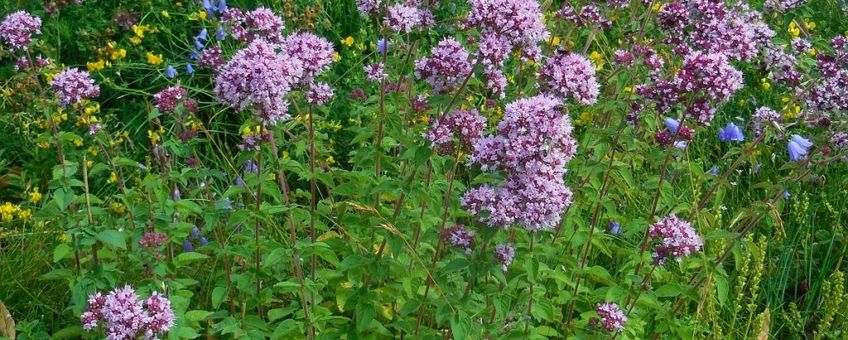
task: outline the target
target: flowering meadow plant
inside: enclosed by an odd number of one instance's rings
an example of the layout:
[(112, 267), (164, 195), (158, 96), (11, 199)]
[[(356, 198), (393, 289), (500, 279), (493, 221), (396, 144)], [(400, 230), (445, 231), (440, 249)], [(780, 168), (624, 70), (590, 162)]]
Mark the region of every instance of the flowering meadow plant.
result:
[(552, 338), (603, 339), (844, 338), (848, 332), (845, 267), (848, 178), (848, 13), (839, 1), (773, 0), (762, 2), (703, 0), (608, 1), (472, 0), (265, 0), (101, 1), (43, 0), (0, 2), (0, 222), (0, 337), (109, 339), (290, 338)]

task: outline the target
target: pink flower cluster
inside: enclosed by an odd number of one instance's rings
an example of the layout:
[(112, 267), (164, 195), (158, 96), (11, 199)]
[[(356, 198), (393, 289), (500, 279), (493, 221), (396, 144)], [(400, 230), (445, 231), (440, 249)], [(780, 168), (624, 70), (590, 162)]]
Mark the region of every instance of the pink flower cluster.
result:
[(433, 120), (431, 128), (424, 136), (432, 142), (433, 147), (437, 149), (442, 155), (453, 153), (457, 147), (466, 150), (471, 148), (477, 140), (483, 135), (483, 131), (486, 127), (486, 118), (480, 115), (478, 110), (457, 110), (452, 114), (443, 116), (439, 119)]
[(664, 265), (670, 257), (680, 261), (684, 256), (688, 256), (700, 250), (703, 245), (702, 239), (686, 220), (679, 219), (676, 215), (672, 214), (652, 225), (649, 230), (649, 236), (661, 242), (656, 247), (653, 256), (654, 261), (658, 264)]
[(423, 79), (432, 86), (435, 93), (448, 92), (460, 83), (473, 72), (473, 66), (469, 59), (469, 54), (466, 50), (459, 42), (452, 38), (446, 38), (437, 44), (432, 50), (431, 56), (422, 58), (416, 61), (415, 66), (415, 76), (419, 79)]
[(624, 330), (625, 325), (628, 319), (627, 317), (617, 304), (605, 302), (597, 305), (596, 307), (596, 311), (600, 319), (600, 325), (609, 332), (615, 332)]
[(362, 16), (368, 16), (376, 13), (379, 11), (381, 4), (382, 0), (356, 0), (358, 10)]
[(139, 246), (145, 248), (157, 248), (162, 245), (166, 242), (168, 238), (166, 234), (161, 233), (157, 232), (146, 232), (139, 241)]
[(680, 90), (684, 92), (693, 92), (702, 91), (712, 99), (717, 102), (722, 103), (730, 99), (735, 93), (744, 86), (742, 72), (736, 69), (730, 64), (728, 59), (724, 54), (718, 53), (707, 53), (695, 51), (685, 57), (680, 71), (677, 75), (676, 80)]
[(779, 123), (782, 119), (782, 115), (774, 110), (768, 107), (759, 107), (752, 116), (754, 127), (754, 132), (756, 135), (760, 135), (766, 127), (764, 125), (772, 123)]
[(24, 50), (32, 42), (32, 34), (41, 34), (41, 19), (31, 15), (24, 11), (18, 11), (7, 15), (0, 25), (0, 37), (14, 50)]
[(311, 79), (327, 70), (333, 61), (333, 55), (334, 49), (332, 44), (324, 38), (307, 32), (300, 32), (287, 37), (282, 47), (282, 53), (298, 60), (303, 65), (304, 73), (304, 82), (311, 82)]
[(362, 66), (368, 80), (374, 82), (380, 82), (387, 79), (388, 75), (385, 70), (385, 67), (383, 63), (375, 63)]
[(247, 47), (237, 52), (228, 63), (221, 67), (216, 76), (215, 93), (219, 101), (229, 105), (239, 111), (251, 108), (263, 123), (272, 125), (279, 121), (286, 120), (290, 117), (288, 113), (288, 104), (285, 97), (292, 89), (300, 83), (304, 72), (304, 67), (298, 59), (284, 54), (278, 54), (271, 43), (261, 39), (254, 41)]
[(463, 225), (456, 225), (448, 228), (444, 228), (441, 232), (442, 239), (450, 245), (463, 250), (469, 255), (472, 251), (472, 246), (475, 235), (474, 231), (467, 228)]
[(251, 42), (258, 39), (266, 40), (271, 43), (278, 44), (283, 42), (282, 32), (284, 28), (283, 20), (268, 8), (260, 7), (245, 14), (239, 8), (231, 8), (226, 11), (221, 19), (228, 24), (232, 35), (236, 40), (244, 42)]
[(515, 250), (513, 246), (509, 244), (498, 244), (495, 248), (494, 255), (497, 260), (501, 263), (501, 267), (503, 271), (507, 271), (509, 266), (512, 262), (515, 254)]
[(197, 103), (194, 99), (188, 98), (186, 90), (179, 86), (171, 86), (161, 91), (154, 95), (156, 106), (159, 111), (164, 114), (169, 114), (174, 112), (180, 103), (182, 103), (187, 112), (196, 112), (198, 109)]
[(565, 99), (572, 97), (579, 102), (587, 105), (594, 104), (597, 100), (599, 93), (600, 86), (597, 81), (594, 67), (590, 61), (581, 55), (574, 53), (561, 53), (549, 58), (544, 67), (542, 67), (538, 73), (539, 83), (541, 87)]
[(534, 59), (539, 55), (538, 43), (547, 38), (549, 34), (542, 20), (542, 15), (539, 3), (535, 0), (469, 0), (470, 11), (466, 19), (466, 27), (477, 27), (481, 34), (479, 52), (485, 63), (492, 65), (500, 66), (514, 47), (519, 46), (524, 49), (524, 54)]
[(174, 325), (174, 314), (168, 299), (155, 292), (147, 299), (142, 301), (130, 285), (116, 289), (105, 296), (98, 292), (89, 296), (87, 309), (81, 316), (81, 322), (84, 330), (90, 331), (102, 325), (107, 339), (136, 339), (140, 338), (151, 339), (170, 330)]
[(82, 71), (76, 68), (69, 68), (54, 77), (50, 84), (52, 89), (59, 97), (60, 103), (65, 106), (76, 104), (82, 101), (82, 99), (89, 99), (97, 97), (100, 93), (100, 89), (87, 71)]
[(225, 61), (223, 57), (221, 48), (218, 46), (213, 46), (203, 50), (198, 59), (198, 66), (201, 68), (217, 71), (221, 66), (225, 64)]
[(487, 185), (471, 189), (462, 198), (462, 206), (487, 225), (507, 227), (512, 224), (519, 224), (531, 231), (551, 228), (559, 223), (563, 211), (572, 201), (572, 193), (565, 183), (563, 177), (566, 171), (565, 165), (575, 155), (576, 143), (571, 134), (573, 129), (569, 117), (561, 111), (562, 100), (544, 95), (518, 100), (506, 106), (505, 115), (498, 127), (498, 135), (477, 139), (470, 161), (481, 165), (484, 170), (502, 169), (508, 175), (502, 187)]
[(384, 23), (396, 33), (406, 34), (410, 33), (419, 26), (421, 25), (422, 14), (418, 8), (401, 3), (392, 5), (387, 8), (387, 12)]
[(307, 102), (318, 105), (322, 105), (328, 103), (332, 98), (334, 91), (330, 85), (326, 83), (319, 83), (315, 84), (311, 84), (308, 89), (306, 95)]

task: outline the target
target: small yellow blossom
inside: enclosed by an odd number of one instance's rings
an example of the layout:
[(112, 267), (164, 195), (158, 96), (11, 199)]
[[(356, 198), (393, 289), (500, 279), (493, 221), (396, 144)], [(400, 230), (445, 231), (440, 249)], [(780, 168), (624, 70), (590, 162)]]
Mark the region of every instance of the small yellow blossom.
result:
[(18, 218), (23, 220), (27, 220), (31, 218), (32, 216), (32, 211), (29, 209), (23, 209), (18, 211)]
[(76, 139), (75, 138), (73, 142), (75, 146), (80, 147), (83, 145), (83, 140), (79, 138)]
[(87, 168), (91, 168), (93, 165), (93, 161), (89, 160), (86, 161), (86, 166)]
[(37, 146), (41, 148), (42, 149), (48, 149), (50, 146), (48, 142), (47, 141), (43, 141), (38, 143), (37, 142)]
[(809, 31), (813, 31), (816, 27), (816, 23), (805, 18), (804, 20), (805, 24), (805, 28)]
[(781, 98), (781, 101), (784, 103), (788, 103), (790, 100), (790, 98), (785, 96)]
[(101, 59), (95, 62), (87, 62), (86, 66), (89, 72), (94, 72), (99, 71), (105, 68), (105, 60)]
[(170, 18), (170, 15), (168, 11), (166, 10), (162, 10), (161, 13), (162, 16), (166, 18)]
[(765, 91), (769, 91), (771, 88), (771, 84), (765, 79), (762, 80), (761, 86)]
[(164, 60), (162, 56), (162, 54), (156, 55), (148, 51), (147, 53), (146, 51), (147, 62), (148, 64), (157, 65), (162, 64)]
[(807, 51), (807, 54), (811, 57), (815, 57), (817, 54), (817, 50), (815, 48), (811, 48), (811, 49)]
[(141, 38), (137, 37), (131, 37), (129, 40), (132, 45), (136, 46), (140, 44), (141, 44)]
[(15, 205), (10, 202), (4, 202), (0, 207), (0, 219), (6, 222), (11, 221), (14, 217), (14, 215), (18, 213), (20, 209), (17, 205)]
[(147, 132), (149, 140), (150, 140), (151, 144), (157, 144), (161, 139), (161, 137), (158, 132), (152, 131), (153, 130), (148, 130)]
[(335, 51), (334, 51), (332, 55), (333, 60), (336, 61), (336, 62), (341, 60), (341, 57), (339, 53)]
[(40, 189), (36, 186), (29, 195), (29, 201), (34, 204), (39, 202), (42, 198), (44, 196), (40, 193)]
[(795, 39), (799, 38), (801, 32), (800, 28), (796, 25), (795, 20), (791, 21), (787, 30), (793, 39)]
[(95, 104), (87, 106), (84, 111), (86, 115), (92, 115), (97, 113), (100, 111), (100, 107), (99, 103), (95, 102), (93, 103)]
[(664, 6), (665, 5), (659, 2), (656, 2), (652, 7), (652, 11), (656, 12), (660, 12), (663, 8)]
[(285, 149), (282, 153), (282, 158), (284, 159), (288, 159), (286, 160), (290, 159), (290, 155), (289, 155), (288, 151), (285, 151)]
[(342, 44), (348, 46), (348, 47), (352, 46), (354, 42), (354, 38), (351, 36), (349, 36), (347, 37), (341, 41)]
[(121, 203), (117, 202), (113, 202), (110, 207), (115, 213), (120, 214), (124, 214), (126, 211), (126, 207)]
[(141, 39), (145, 37), (146, 32), (151, 30), (151, 28), (147, 25), (132, 25), (130, 29), (134, 32), (135, 36)]
[(118, 60), (125, 58), (127, 54), (127, 52), (125, 49), (121, 48), (112, 52), (111, 56), (111, 60), (115, 61)]
[(206, 20), (207, 16), (207, 12), (202, 10), (198, 12), (197, 17), (201, 20)]
[(107, 183), (112, 184), (117, 182), (117, 173), (113, 171), (114, 172), (111, 172), (110, 176), (107, 181)]
[(561, 40), (561, 38), (560, 37), (555, 35), (555, 37), (554, 35), (550, 41), (550, 44), (553, 46), (557, 46), (560, 44)]
[(327, 165), (331, 165), (335, 163), (335, 161), (332, 155), (331, 155), (326, 158)]

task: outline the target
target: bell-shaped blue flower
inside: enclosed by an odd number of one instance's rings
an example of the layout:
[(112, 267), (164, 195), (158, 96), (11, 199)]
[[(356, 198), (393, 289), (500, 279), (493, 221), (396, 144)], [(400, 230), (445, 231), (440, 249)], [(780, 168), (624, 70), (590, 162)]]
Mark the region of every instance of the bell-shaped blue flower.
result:
[(716, 166), (712, 166), (708, 172), (708, 173), (714, 176), (718, 176), (718, 167)]
[(177, 72), (175, 68), (174, 67), (169, 65), (166, 69), (165, 72), (165, 76), (170, 79), (172, 79), (176, 77), (177, 76)]
[(227, 1), (225, 0), (219, 0), (216, 8), (219, 13), (223, 13), (227, 11), (228, 9)]
[(809, 148), (813, 146), (812, 142), (805, 138), (796, 134), (792, 136), (787, 146), (787, 150), (791, 161), (796, 161), (801, 159), (808, 154)]
[(187, 64), (186, 67), (186, 72), (187, 74), (191, 74), (195, 73), (195, 69), (192, 64)]
[(666, 118), (664, 122), (666, 128), (673, 134), (677, 134), (677, 131), (680, 125), (680, 121), (677, 120), (672, 118)]
[(216, 30), (215, 34), (215, 38), (220, 41), (226, 39), (227, 35), (225, 30), (224, 30), (223, 26), (219, 26)]
[(726, 127), (719, 131), (719, 138), (722, 142), (726, 142), (733, 141), (740, 142), (744, 141), (744, 134), (740, 127), (736, 125), (732, 122), (729, 122)]
[(382, 38), (377, 41), (377, 53), (382, 54), (387, 53), (387, 52), (391, 47), (391, 43), (385, 39)]
[(207, 28), (203, 28), (200, 32), (196, 37), (197, 40), (207, 41), (208, 39), (208, 32)]
[(200, 51), (204, 49), (205, 47), (205, 46), (201, 40), (197, 38), (195, 38), (194, 41), (194, 47), (196, 51)]

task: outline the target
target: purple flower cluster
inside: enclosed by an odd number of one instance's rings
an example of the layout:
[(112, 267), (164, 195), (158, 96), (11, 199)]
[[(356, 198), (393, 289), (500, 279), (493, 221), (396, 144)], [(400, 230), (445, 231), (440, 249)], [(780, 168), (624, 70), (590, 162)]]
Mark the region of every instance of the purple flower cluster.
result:
[(333, 60), (333, 45), (324, 38), (307, 32), (300, 32), (287, 37), (282, 47), (282, 53), (298, 60), (303, 65), (304, 73), (304, 82), (311, 82), (312, 78), (322, 73), (328, 69)]
[(365, 65), (363, 68), (364, 71), (368, 80), (374, 82), (380, 82), (387, 79), (388, 75), (385, 70), (385, 67), (383, 63), (372, 63), (374, 64)]
[(217, 71), (221, 66), (225, 64), (225, 61), (223, 57), (221, 48), (218, 46), (213, 46), (203, 50), (198, 59), (198, 66), (201, 68)]
[(283, 42), (282, 32), (284, 28), (283, 20), (268, 8), (260, 7), (244, 14), (240, 9), (234, 8), (228, 9), (224, 14), (222, 18), (228, 25), (232, 35), (236, 40), (244, 42), (251, 42), (258, 39), (265, 40), (274, 44), (279, 44)]
[(653, 256), (654, 262), (660, 265), (664, 265), (669, 258), (673, 258), (679, 262), (684, 256), (688, 256), (700, 250), (703, 244), (702, 239), (687, 221), (678, 218), (676, 215), (672, 214), (652, 225), (649, 230), (649, 236), (661, 242), (656, 247)]
[(82, 71), (76, 68), (69, 68), (54, 77), (50, 84), (52, 89), (59, 97), (60, 103), (65, 106), (76, 104), (80, 102), (84, 99), (89, 99), (97, 97), (100, 93), (100, 89), (87, 71)]
[(81, 316), (81, 322), (84, 330), (90, 331), (102, 325), (108, 339), (135, 339), (140, 338), (151, 339), (170, 330), (174, 325), (174, 314), (168, 299), (155, 292), (147, 299), (142, 301), (130, 285), (114, 290), (104, 297), (98, 292), (89, 296), (87, 309)]
[(157, 248), (162, 245), (166, 242), (168, 238), (166, 234), (161, 233), (157, 232), (145, 232), (141, 239), (138, 242), (140, 247), (147, 248)]
[(542, 15), (539, 3), (535, 0), (469, 0), (470, 11), (466, 19), (466, 27), (477, 27), (481, 33), (479, 53), (486, 64), (500, 66), (509, 53), (514, 47), (519, 46), (525, 49), (525, 55), (533, 56), (538, 54), (538, 43), (546, 38), (549, 34), (542, 20)]
[(31, 15), (24, 11), (18, 11), (7, 15), (0, 25), (0, 36), (12, 50), (24, 50), (32, 42), (32, 34), (41, 34), (41, 19)]
[(198, 108), (197, 103), (194, 99), (188, 98), (186, 90), (179, 86), (171, 86), (161, 91), (154, 95), (156, 106), (159, 111), (164, 114), (169, 114), (174, 112), (179, 104), (182, 103), (188, 112), (196, 112)]
[(712, 99), (717, 102), (722, 103), (730, 99), (737, 91), (743, 87), (743, 77), (742, 72), (736, 69), (730, 64), (728, 59), (724, 54), (718, 53), (707, 53), (695, 51), (685, 57), (680, 71), (677, 76), (677, 81), (680, 91), (687, 92), (693, 92), (702, 91)]
[(379, 11), (381, 4), (382, 0), (356, 0), (358, 10), (362, 16), (367, 16), (375, 14)]
[(420, 11), (417, 7), (411, 6), (401, 3), (392, 5), (387, 8), (387, 12), (384, 23), (396, 33), (406, 34), (410, 33), (419, 26), (421, 25), (421, 20), (422, 16)]
[(472, 246), (475, 235), (474, 231), (466, 228), (464, 225), (456, 225), (448, 228), (444, 228), (441, 232), (442, 239), (450, 245), (463, 250), (469, 255), (472, 251)]
[(247, 47), (237, 52), (230, 61), (221, 68), (216, 76), (215, 92), (218, 100), (240, 111), (251, 107), (263, 123), (272, 125), (279, 121), (289, 119), (288, 104), (285, 97), (293, 88), (301, 82), (304, 70), (303, 66), (298, 59), (276, 53), (274, 46), (264, 40), (255, 40)]
[(609, 332), (623, 331), (628, 318), (617, 304), (605, 302), (597, 305), (596, 307), (596, 311), (600, 319), (600, 325)]
[(540, 86), (565, 99), (571, 97), (583, 104), (590, 105), (595, 103), (599, 94), (600, 86), (597, 81), (594, 67), (590, 61), (581, 55), (574, 53), (560, 53), (548, 59), (544, 67), (541, 68), (538, 74), (539, 82)]
[(334, 91), (330, 85), (326, 83), (319, 83), (315, 84), (311, 84), (308, 89), (306, 95), (307, 102), (318, 105), (322, 105), (328, 103), (332, 98)]
[(495, 246), (494, 254), (495, 258), (501, 263), (501, 267), (503, 271), (507, 271), (509, 266), (512, 262), (515, 254), (515, 248), (510, 244), (499, 244)]
[(422, 58), (416, 61), (415, 66), (415, 76), (419, 79), (423, 79), (432, 86), (434, 91), (438, 93), (449, 91), (456, 86), (472, 73), (473, 69), (473, 65), (469, 60), (469, 54), (459, 42), (452, 38), (446, 38), (437, 44), (432, 50), (431, 56)]
[(759, 107), (752, 116), (754, 127), (754, 131), (755, 135), (760, 135), (764, 130), (766, 124), (777, 123), (781, 122), (782, 117), (779, 113), (772, 109), (768, 107)]
[(565, 164), (575, 155), (576, 143), (571, 134), (573, 129), (569, 117), (561, 111), (562, 101), (551, 96), (542, 95), (524, 99), (520, 99), (506, 106), (505, 115), (498, 127), (498, 134), (478, 139), (469, 160), (480, 165), (485, 170), (503, 169), (508, 176), (502, 186), (483, 186), (471, 189), (462, 198), (462, 206), (488, 225), (507, 227), (512, 224), (519, 224), (531, 231), (551, 228), (559, 223), (563, 210), (572, 202), (572, 194), (562, 178), (566, 171)]
[(433, 147), (437, 149), (441, 154), (450, 154), (458, 147), (464, 150), (470, 149), (479, 138), (483, 136), (483, 131), (486, 127), (486, 118), (480, 115), (478, 110), (457, 110), (452, 114), (443, 116), (439, 119), (433, 121), (431, 128), (424, 136), (432, 142)]

